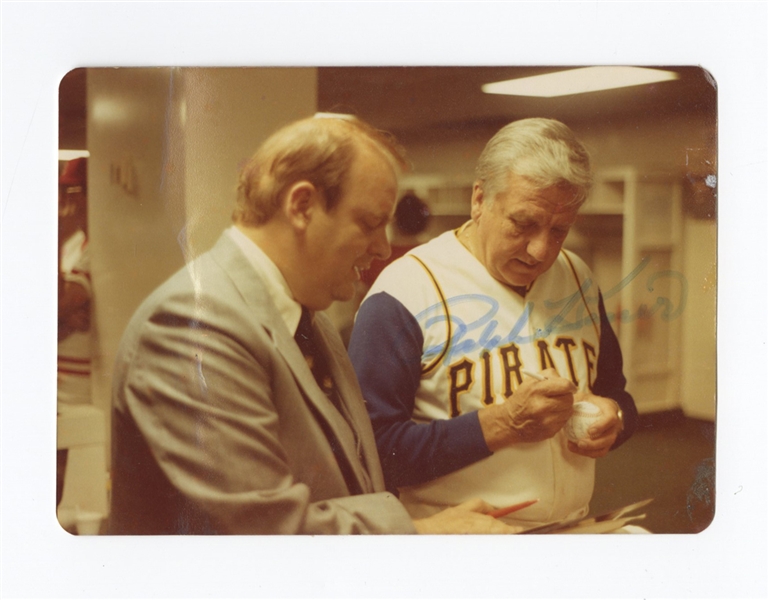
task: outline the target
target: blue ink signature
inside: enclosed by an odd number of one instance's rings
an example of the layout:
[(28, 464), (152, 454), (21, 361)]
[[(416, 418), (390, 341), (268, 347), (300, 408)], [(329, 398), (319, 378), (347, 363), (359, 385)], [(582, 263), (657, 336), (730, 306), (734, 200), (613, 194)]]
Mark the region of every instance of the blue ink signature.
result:
[[(509, 332), (500, 334), (497, 330), (499, 323), (495, 318), (499, 310), (499, 303), (495, 298), (481, 294), (462, 294), (447, 299), (450, 315), (452, 334), (449, 350), (443, 360), (448, 365), (455, 357), (481, 350), (489, 351), (513, 343), (519, 345), (531, 343), (556, 333), (566, 333), (580, 329), (587, 324), (599, 321), (597, 287), (594, 294), (588, 295), (588, 291), (593, 287), (593, 282), (587, 278), (577, 292), (558, 300), (545, 300), (544, 305), (548, 311), (559, 310), (542, 329), (538, 329), (533, 335), (523, 335), (535, 304), (527, 301), (521, 314)], [(681, 316), (687, 302), (688, 282), (682, 273), (670, 270), (652, 273), (646, 281), (646, 290), (654, 293), (655, 283), (667, 280), (679, 283), (679, 296), (676, 303), (669, 298), (658, 296), (652, 306), (641, 303), (635, 313), (623, 308), (619, 313), (607, 312), (609, 322), (627, 323), (637, 319), (648, 319), (659, 313), (660, 318), (667, 322)], [(436, 303), (416, 315), (416, 319), (425, 331), (437, 326), (445, 329), (446, 317), (443, 303)], [(617, 295), (646, 269), (651, 259), (647, 257), (642, 259), (638, 266), (616, 285), (602, 294), (605, 302)], [(465, 322), (449, 309), (469, 302), (480, 308), (480, 316), (472, 322)], [(445, 341), (435, 346), (426, 349), (424, 358), (428, 360), (443, 353)], [(583, 295), (586, 302), (581, 302)]]

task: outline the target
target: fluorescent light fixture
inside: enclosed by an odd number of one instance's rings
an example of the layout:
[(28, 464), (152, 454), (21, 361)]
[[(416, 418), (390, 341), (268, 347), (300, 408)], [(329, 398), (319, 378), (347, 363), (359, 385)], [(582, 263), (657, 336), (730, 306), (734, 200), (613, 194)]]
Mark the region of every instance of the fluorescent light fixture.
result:
[(355, 115), (341, 113), (321, 112), (317, 112), (312, 116), (315, 118), (331, 118), (347, 120), (351, 120), (355, 119)]
[(89, 158), (90, 154), (87, 150), (65, 149), (60, 149), (58, 152), (58, 161), (67, 161), (72, 160), (76, 158), (83, 157)]
[(621, 66), (597, 66), (573, 69), (546, 74), (485, 84), (482, 87), (483, 93), (543, 97), (553, 97), (585, 93), (679, 79), (678, 74), (674, 72), (648, 68)]

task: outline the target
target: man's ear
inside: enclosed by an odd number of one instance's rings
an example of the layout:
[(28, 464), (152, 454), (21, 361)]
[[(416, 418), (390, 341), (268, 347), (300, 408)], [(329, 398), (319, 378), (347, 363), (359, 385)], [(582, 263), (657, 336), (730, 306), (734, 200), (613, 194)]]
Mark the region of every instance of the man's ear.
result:
[(290, 223), (296, 228), (302, 230), (306, 229), (314, 213), (321, 208), (321, 199), (320, 194), (313, 184), (307, 181), (299, 181), (292, 185), (286, 193), (283, 209)]
[(477, 223), (484, 209), (485, 198), (483, 189), (480, 182), (474, 182), (471, 200), (471, 217), (473, 221)]

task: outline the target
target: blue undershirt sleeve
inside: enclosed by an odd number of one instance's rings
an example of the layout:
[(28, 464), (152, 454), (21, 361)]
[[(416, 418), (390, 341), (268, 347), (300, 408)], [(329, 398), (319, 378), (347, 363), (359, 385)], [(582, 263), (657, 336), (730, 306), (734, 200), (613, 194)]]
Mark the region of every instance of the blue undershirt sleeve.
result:
[(423, 336), (416, 319), (400, 302), (384, 291), (371, 296), (364, 301), (357, 315), (349, 346), (349, 354), (360, 384), (372, 424), (388, 490), (395, 492), (396, 488), (424, 483), (462, 468), (491, 455), (483, 437), (477, 412), (467, 413), (452, 419), (438, 420), (423, 424), (412, 421), (416, 393), (421, 379)]
[(601, 324), (600, 350), (597, 367), (597, 376), (592, 390), (594, 394), (612, 399), (619, 405), (623, 412), (624, 427), (611, 449), (617, 448), (631, 436), (637, 427), (638, 415), (635, 403), (631, 395), (625, 390), (626, 382), (623, 372), (623, 361), (619, 343), (610, 323), (604, 305), (603, 298), (599, 293), (599, 309)]

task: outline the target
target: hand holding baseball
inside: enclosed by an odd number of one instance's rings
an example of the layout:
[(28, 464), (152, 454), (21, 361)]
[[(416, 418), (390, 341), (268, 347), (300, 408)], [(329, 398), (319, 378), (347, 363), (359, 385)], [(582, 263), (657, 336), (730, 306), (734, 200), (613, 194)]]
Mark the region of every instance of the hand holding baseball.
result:
[(494, 451), (509, 445), (524, 442), (536, 442), (551, 438), (562, 428), (571, 415), (576, 388), (572, 382), (559, 376), (552, 368), (541, 373), (544, 377), (541, 381), (531, 378), (526, 378), (513, 395), (503, 403), (490, 406), (479, 411), (479, 418), (483, 435), (490, 450)]
[(622, 428), (622, 424), (618, 416), (618, 408), (616, 402), (608, 398), (597, 396), (588, 392), (580, 392), (574, 395), (575, 402), (586, 401), (596, 405), (600, 410), (600, 415), (588, 429), (589, 437), (575, 442), (570, 440), (567, 445), (572, 452), (591, 458), (598, 458), (606, 455), (614, 443)]

